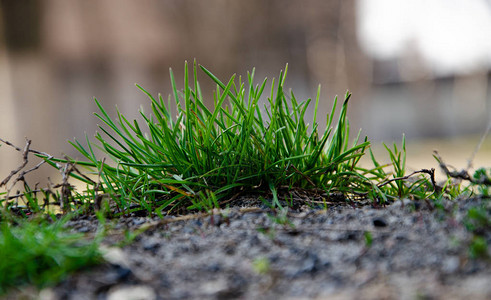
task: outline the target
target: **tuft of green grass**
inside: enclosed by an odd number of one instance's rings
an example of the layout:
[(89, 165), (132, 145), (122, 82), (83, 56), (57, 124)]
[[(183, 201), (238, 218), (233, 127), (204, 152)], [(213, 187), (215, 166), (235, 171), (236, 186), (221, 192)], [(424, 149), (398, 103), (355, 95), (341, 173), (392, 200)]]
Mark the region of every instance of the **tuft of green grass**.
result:
[[(254, 83), (254, 69), (244, 81), (234, 75), (226, 82), (222, 82), (207, 69), (194, 63), (193, 74), (189, 74), (186, 62), (184, 78), (184, 90), (177, 89), (172, 70), (170, 71), (172, 94), (165, 102), (161, 95), (154, 97), (143, 88), (138, 86), (150, 99), (152, 113), (140, 112), (144, 125), (136, 120), (131, 121), (118, 111), (115, 119), (110, 117), (97, 99), (96, 103), (100, 111), (96, 116), (103, 122), (94, 144), (86, 137), (86, 146), (77, 141), (71, 143), (88, 161), (72, 161), (89, 169), (100, 177), (100, 181), (96, 182), (74, 175), (89, 186), (89, 195), (97, 194), (113, 200), (120, 212), (131, 212), (130, 205), (138, 204), (138, 208), (159, 214), (180, 208), (188, 210), (216, 207), (225, 199), (245, 193), (257, 193), (271, 196), (273, 206), (281, 206), (278, 193), (280, 188), (325, 191), (329, 194), (335, 192), (346, 194), (366, 191), (373, 184), (357, 170), (357, 163), (369, 145), (367, 139), (359, 141), (360, 133), (350, 145), (349, 123), (346, 116), (350, 93), (346, 93), (336, 122), (334, 118), (336, 111), (337, 97), (327, 118), (326, 130), (320, 131), (317, 122), (317, 109), (320, 99), (317, 93), (312, 124), (306, 123), (306, 111), (313, 100), (299, 101), (291, 91), (288, 95), (284, 90), (287, 68), (281, 72), (278, 80), (272, 79), (270, 93), (265, 92), (267, 79), (258, 84)], [(197, 78), (199, 69), (217, 85), (213, 96), (214, 110), (207, 109)], [(99, 148), (114, 163), (107, 163), (95, 155), (94, 147)], [(260, 100), (265, 98), (267, 103), (262, 106)]]
[[(317, 121), (317, 110), (320, 99), (320, 87), (315, 100), (299, 101), (291, 91), (287, 93), (284, 88), (288, 66), (269, 84), (271, 88), (267, 92), (268, 79), (255, 83), (254, 70), (243, 79), (234, 75), (226, 82), (219, 79), (208, 70), (194, 62), (191, 74), (187, 62), (184, 69), (184, 89), (178, 89), (171, 69), (171, 93), (166, 100), (160, 95), (155, 97), (137, 85), (140, 90), (147, 95), (151, 105), (151, 112), (140, 111), (141, 120), (130, 120), (118, 111), (115, 117), (111, 117), (96, 98), (99, 112), (94, 114), (102, 122), (93, 142), (86, 135), (85, 142), (76, 140), (70, 143), (84, 156), (85, 160), (60, 159), (39, 155), (57, 169), (70, 167), (71, 172), (62, 172), (84, 182), (88, 188), (84, 191), (74, 191), (65, 183), (65, 192), (47, 194), (62, 204), (64, 212), (82, 207), (100, 209), (115, 216), (143, 210), (161, 216), (165, 214), (198, 210), (209, 211), (226, 203), (233, 204), (233, 200), (244, 194), (254, 194), (267, 200), (272, 208), (280, 208), (284, 203), (291, 208), (303, 199), (293, 196), (292, 190), (317, 198), (307, 204), (327, 202), (341, 195), (348, 201), (370, 198), (376, 205), (404, 198), (431, 200), (457, 197), (462, 188), (449, 183), (442, 188), (435, 183), (434, 170), (423, 169), (406, 175), (406, 143), (404, 135), (400, 148), (394, 143), (392, 149), (384, 144), (390, 159), (389, 164), (380, 164), (369, 150), (374, 167), (370, 169), (360, 167), (359, 162), (369, 149), (370, 143), (367, 138), (360, 139), (360, 132), (352, 138), (346, 110), (352, 94), (347, 92), (339, 110), (337, 96), (321, 130)], [(205, 101), (198, 79), (198, 72), (217, 85), (211, 101)], [(27, 187), (24, 197), (31, 211), (39, 211), (31, 191)], [(307, 121), (307, 110), (312, 103), (314, 107), (312, 122)], [(94, 176), (90, 178), (78, 171), (78, 167), (86, 167)], [(480, 181), (489, 182), (485, 171), (481, 171)], [(213, 102), (213, 110), (205, 106), (207, 102)], [(102, 150), (103, 156), (96, 155), (96, 149)]]
[(0, 261), (0, 295), (6, 293), (8, 289), (21, 287), (28, 284), (32, 284), (39, 288), (54, 284), (64, 278), (73, 271), (102, 262), (102, 257), (98, 249), (99, 239), (91, 240), (86, 239), (80, 234), (70, 233), (63, 225), (65, 220), (60, 220), (50, 223), (40, 217), (30, 220), (18, 219), (13, 222), (8, 222), (4, 220), (0, 223), (0, 252), (2, 257)]
[[(393, 144), (393, 149), (391, 149), (385, 144), (383, 144), (386, 149), (388, 153), (394, 169), (393, 178), (405, 176), (406, 170), (406, 148), (405, 135), (403, 135), (402, 142), (402, 151), (399, 150), (396, 143)], [(406, 197), (409, 193), (409, 187), (407, 187), (405, 182), (401, 180), (398, 180), (391, 183), (391, 190), (396, 191), (396, 197), (401, 198)]]

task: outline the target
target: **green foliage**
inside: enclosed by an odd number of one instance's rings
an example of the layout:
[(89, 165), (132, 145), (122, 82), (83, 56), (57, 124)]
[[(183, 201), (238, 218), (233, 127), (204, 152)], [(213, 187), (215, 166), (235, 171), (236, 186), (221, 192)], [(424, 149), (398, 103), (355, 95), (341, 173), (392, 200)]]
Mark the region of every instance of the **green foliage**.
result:
[(98, 248), (98, 240), (88, 240), (80, 234), (69, 233), (63, 226), (64, 221), (56, 221), (51, 224), (44, 220), (38, 218), (33, 220), (18, 220), (13, 224), (4, 220), (0, 225), (0, 252), (2, 257), (0, 261), (0, 295), (6, 292), (9, 288), (21, 286), (27, 284), (33, 284), (40, 288), (57, 282), (71, 272), (98, 263), (102, 260)]
[(275, 224), (277, 224), (285, 228), (295, 229), (295, 227), (293, 223), (288, 219), (288, 208), (281, 208), (277, 210), (276, 210), (275, 214), (268, 214), (268, 218)]
[[(388, 184), (379, 186), (386, 198), (399, 199), (409, 198), (416, 199), (427, 199), (435, 196), (433, 192), (434, 188), (433, 184), (428, 177), (434, 171), (426, 170), (422, 170), (414, 172), (410, 174), (406, 174), (406, 142), (405, 135), (403, 135), (401, 149), (400, 151), (395, 142), (393, 145), (393, 150), (384, 144), (389, 156), (393, 170), (392, 173), (385, 174), (385, 170), (381, 169), (379, 174), (381, 177), (390, 174), (392, 178), (388, 178)], [(424, 173), (429, 174), (425, 176), (422, 174)]]
[(489, 234), (491, 231), (491, 204), (488, 198), (483, 198), (480, 205), (469, 208), (463, 221), (463, 223), (467, 230), (472, 233), (472, 240), (469, 245), (469, 253), (471, 258), (483, 258), (488, 257), (488, 242)]
[[(384, 146), (389, 154), (392, 165), (394, 169), (394, 175), (393, 173), (394, 178), (399, 177), (404, 177), (406, 170), (406, 148), (405, 137), (403, 134), (402, 145), (402, 152), (398, 150), (396, 143), (393, 144), (393, 149), (391, 149), (384, 144)], [(409, 191), (408, 187), (405, 186), (405, 182), (401, 180), (397, 180), (390, 184), (396, 192), (399, 198), (405, 197)]]
[[(161, 216), (165, 213), (199, 210), (209, 211), (242, 194), (255, 194), (267, 198), (273, 208), (281, 208), (284, 199), (288, 206), (294, 206), (296, 201), (289, 192), (296, 190), (323, 196), (326, 201), (333, 195), (344, 195), (349, 201), (367, 197), (380, 204), (402, 198), (435, 200), (456, 197), (466, 189), (449, 181), (442, 190), (434, 181), (434, 170), (420, 170), (406, 175), (406, 141), (403, 135), (401, 147), (394, 143), (392, 148), (385, 145), (391, 164), (380, 164), (370, 152), (374, 167), (370, 169), (361, 168), (358, 163), (370, 145), (367, 138), (360, 142), (360, 131), (350, 145), (350, 127), (347, 118), (347, 106), (351, 96), (348, 92), (337, 114), (337, 97), (328, 116), (325, 128), (321, 131), (317, 122), (317, 110), (320, 99), (320, 90), (315, 100), (312, 124), (306, 122), (306, 112), (312, 100), (298, 101), (292, 91), (288, 94), (284, 91), (287, 69), (280, 73), (278, 80), (272, 79), (270, 92), (266, 92), (267, 79), (258, 84), (254, 83), (254, 70), (243, 80), (234, 76), (224, 83), (205, 68), (195, 64), (191, 75), (186, 62), (184, 76), (184, 89), (178, 90), (172, 70), (170, 74), (172, 91), (166, 102), (161, 95), (155, 97), (139, 86), (148, 97), (151, 105), (151, 113), (139, 112), (143, 121), (129, 120), (118, 111), (116, 118), (111, 118), (96, 98), (95, 101), (100, 111), (96, 115), (102, 123), (93, 143), (87, 136), (85, 143), (75, 141), (71, 143), (87, 160), (81, 161), (43, 157), (47, 162), (58, 169), (65, 168), (61, 163), (69, 164), (75, 171), (68, 174), (84, 182), (88, 186), (84, 192), (75, 191), (65, 184), (65, 192), (44, 195), (48, 203), (49, 197), (64, 205), (64, 211), (82, 206), (103, 209), (108, 214), (126, 214), (142, 209)], [(213, 97), (214, 108), (210, 110), (205, 103), (197, 77), (200, 70), (217, 85)], [(489, 175), (485, 169), (476, 172), (474, 181), (483, 195), (489, 195)], [(30, 211), (41, 211), (35, 193), (26, 185), (24, 199)], [(75, 166), (87, 168), (98, 180), (92, 179), (79, 172)], [(100, 158), (93, 149), (99, 148), (105, 157)]]
[(473, 185), (476, 186), (479, 194), (484, 197), (489, 197), (491, 196), (490, 192), (491, 180), (491, 168), (487, 169), (483, 168), (478, 168), (473, 175)]
[(269, 273), (271, 269), (270, 262), (268, 258), (264, 257), (260, 257), (253, 260), (252, 265), (254, 271), (259, 274), (264, 275)]
[(193, 209), (197, 209), (201, 211), (205, 211), (208, 213), (213, 212), (211, 211), (215, 208), (219, 208), (219, 205), (217, 201), (216, 197), (214, 193), (206, 189), (205, 194), (203, 191), (199, 191), (199, 198), (192, 198), (191, 200), (193, 204), (193, 205), (188, 208)]
[(479, 258), (484, 258), (488, 257), (488, 245), (485, 238), (481, 236), (474, 236), (469, 246), (469, 256), (474, 259)]
[(372, 232), (366, 231), (364, 232), (365, 246), (366, 248), (370, 248), (372, 246), (373, 242), (373, 237), (371, 233)]
[[(74, 176), (90, 185), (93, 195), (95, 190), (113, 200), (122, 211), (127, 210), (133, 202), (153, 213), (180, 208), (194, 209), (210, 208), (209, 197), (203, 195), (213, 195), (213, 207), (219, 205), (222, 200), (242, 192), (272, 193), (274, 206), (279, 206), (278, 187), (310, 189), (321, 189), (332, 192), (348, 193), (367, 190), (372, 185), (367, 178), (357, 172), (357, 163), (370, 143), (366, 140), (359, 143), (359, 135), (350, 147), (349, 143), (349, 124), (346, 117), (347, 105), (351, 95), (347, 92), (339, 114), (338, 122), (334, 122), (337, 98), (327, 119), (326, 129), (320, 134), (315, 111), (312, 126), (305, 122), (305, 115), (311, 99), (299, 103), (293, 93), (287, 95), (284, 91), (286, 72), (281, 72), (278, 81), (273, 79), (269, 95), (265, 95), (266, 79), (259, 85), (254, 84), (254, 70), (247, 78), (247, 83), (233, 76), (225, 84), (203, 67), (199, 67), (217, 86), (214, 95), (214, 110), (209, 110), (205, 105), (197, 78), (198, 66), (194, 64), (192, 84), (186, 63), (183, 90), (177, 90), (172, 70), (171, 75), (173, 102), (170, 95), (166, 103), (161, 96), (155, 98), (142, 88), (138, 86), (151, 100), (152, 114), (140, 113), (144, 121), (143, 127), (137, 120), (130, 121), (118, 111), (116, 120), (112, 119), (96, 99), (100, 112), (95, 115), (105, 124), (96, 135), (97, 145), (88, 140), (85, 147), (78, 141), (71, 143), (89, 161), (78, 161), (74, 163), (87, 167), (95, 174), (99, 174), (101, 180), (97, 184), (79, 176)], [(110, 164), (97, 157), (92, 149), (96, 146), (115, 162)], [(261, 109), (259, 100), (267, 96), (267, 103)], [(175, 119), (171, 112), (174, 107), (177, 111)], [(319, 93), (315, 103), (316, 112), (319, 101)]]
[(491, 229), (491, 216), (488, 210), (484, 205), (477, 207), (473, 207), (468, 210), (464, 223), (467, 229), (474, 232), (479, 231), (483, 231), (487, 229)]

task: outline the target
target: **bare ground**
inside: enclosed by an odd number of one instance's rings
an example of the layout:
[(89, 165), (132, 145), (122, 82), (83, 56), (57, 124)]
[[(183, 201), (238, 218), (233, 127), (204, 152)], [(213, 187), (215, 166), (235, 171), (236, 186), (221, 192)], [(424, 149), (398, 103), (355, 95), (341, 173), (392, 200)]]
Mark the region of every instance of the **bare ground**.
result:
[[(461, 223), (468, 207), (479, 204), (480, 199), (465, 199), (458, 202), (444, 202), (444, 209), (432, 209), (424, 202), (399, 201), (384, 208), (375, 208), (369, 205), (358, 207), (340, 205), (323, 210), (303, 207), (287, 214), (289, 223), (256, 201), (243, 201), (246, 207), (235, 207), (217, 212), (214, 216), (192, 215), (178, 217), (154, 218), (133, 216), (118, 220), (111, 235), (106, 238), (105, 247), (107, 263), (75, 274), (55, 287), (38, 292), (26, 290), (11, 294), (8, 298), (73, 299), (465, 299), (491, 299), (491, 274), (489, 258), (469, 259), (469, 246), (472, 236)], [(90, 234), (98, 227), (96, 218), (87, 217), (72, 221), (68, 225), (75, 230)], [(122, 230), (139, 228), (148, 228), (131, 243), (121, 248), (111, 246), (122, 239)], [(491, 232), (485, 233), (489, 253)], [(371, 244), (366, 241), (370, 235), (372, 239)]]

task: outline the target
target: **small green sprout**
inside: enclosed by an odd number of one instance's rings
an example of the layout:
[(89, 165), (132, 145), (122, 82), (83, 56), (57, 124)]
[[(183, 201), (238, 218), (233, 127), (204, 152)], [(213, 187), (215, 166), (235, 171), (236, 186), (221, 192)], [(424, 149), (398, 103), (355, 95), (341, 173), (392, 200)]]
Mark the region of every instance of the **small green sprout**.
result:
[(488, 256), (488, 245), (485, 238), (480, 236), (474, 236), (469, 246), (469, 253), (470, 257), (474, 259), (479, 258), (487, 258)]
[(267, 274), (270, 270), (271, 268), (269, 259), (265, 257), (261, 257), (259, 258), (255, 258), (252, 263), (253, 270), (257, 273), (262, 275)]
[(365, 246), (366, 248), (370, 248), (371, 247), (373, 242), (373, 238), (371, 232), (367, 231), (364, 232)]

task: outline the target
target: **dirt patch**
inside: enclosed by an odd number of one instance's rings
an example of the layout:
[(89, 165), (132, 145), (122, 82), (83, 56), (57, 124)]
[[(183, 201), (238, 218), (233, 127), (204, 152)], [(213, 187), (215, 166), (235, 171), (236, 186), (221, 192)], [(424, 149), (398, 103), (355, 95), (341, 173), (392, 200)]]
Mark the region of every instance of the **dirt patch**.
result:
[[(326, 210), (305, 208), (288, 212), (286, 219), (263, 207), (231, 208), (213, 216), (168, 217), (162, 220), (136, 216), (119, 220), (115, 230), (148, 226), (147, 230), (132, 243), (119, 249), (109, 246), (121, 239), (121, 234), (110, 235), (106, 240), (109, 263), (75, 274), (57, 286), (43, 291), (39, 296), (47, 299), (291, 299), (460, 299), (469, 297), (473, 299), (491, 299), (491, 274), (489, 259), (470, 260), (468, 254), (471, 235), (462, 224), (464, 213), (470, 206), (478, 204), (479, 199), (466, 199), (457, 203), (447, 202), (444, 209), (431, 209), (424, 203), (405, 202), (399, 201), (385, 208), (339, 206)], [(87, 218), (73, 221), (68, 225), (79, 231), (91, 233), (98, 227), (96, 219)], [(489, 246), (491, 233), (487, 232), (486, 238)]]

